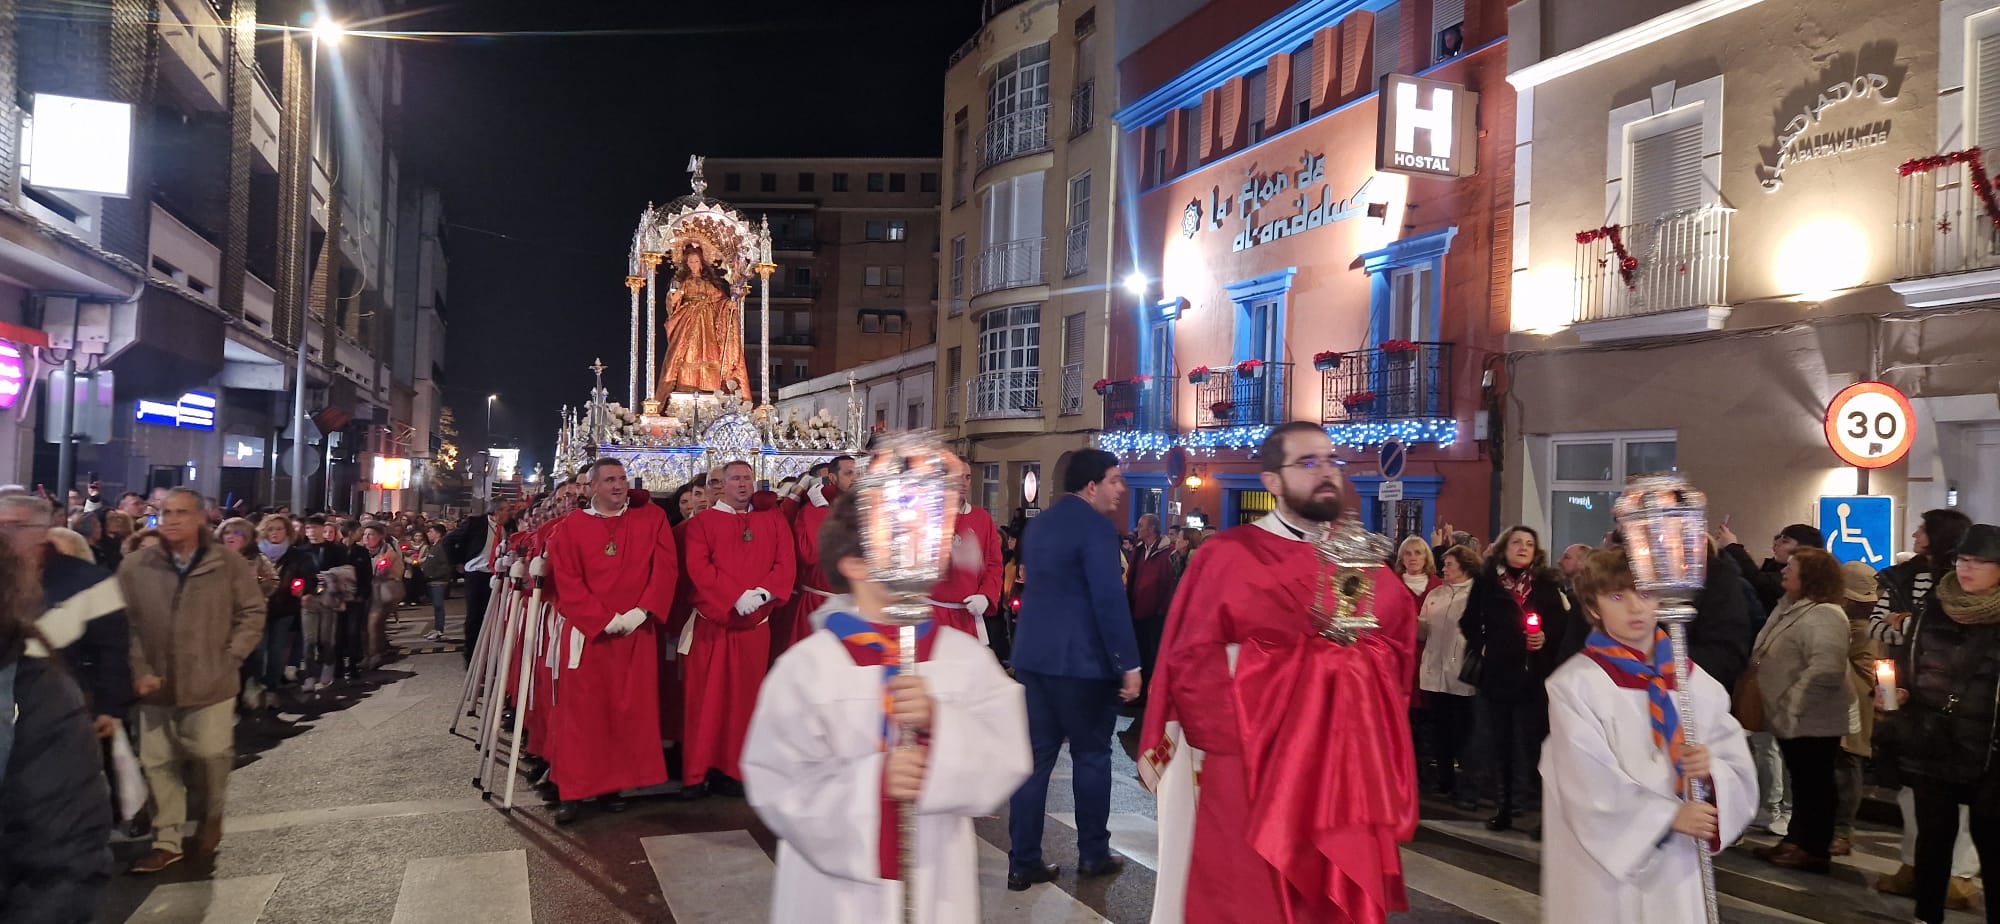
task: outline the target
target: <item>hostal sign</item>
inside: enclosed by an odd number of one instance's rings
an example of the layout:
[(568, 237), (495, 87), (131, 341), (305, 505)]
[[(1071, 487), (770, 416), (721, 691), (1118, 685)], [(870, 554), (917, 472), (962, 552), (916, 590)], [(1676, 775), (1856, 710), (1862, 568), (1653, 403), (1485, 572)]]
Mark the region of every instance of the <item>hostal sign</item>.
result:
[(1378, 170), (1422, 177), (1462, 178), (1476, 173), (1478, 94), (1455, 84), (1397, 74), (1385, 75), (1378, 99), (1378, 135), (1377, 166)]

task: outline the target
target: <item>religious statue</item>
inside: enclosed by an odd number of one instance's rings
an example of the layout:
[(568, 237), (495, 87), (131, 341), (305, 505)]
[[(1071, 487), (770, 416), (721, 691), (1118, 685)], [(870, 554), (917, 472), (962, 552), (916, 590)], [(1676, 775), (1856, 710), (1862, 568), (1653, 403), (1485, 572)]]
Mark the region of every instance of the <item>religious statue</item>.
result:
[(674, 252), (674, 276), (668, 299), (665, 364), (654, 395), (661, 398), (672, 392), (720, 392), (731, 381), (738, 392), (746, 392), (750, 385), (744, 355), (738, 303), (741, 293), (700, 240), (689, 237)]

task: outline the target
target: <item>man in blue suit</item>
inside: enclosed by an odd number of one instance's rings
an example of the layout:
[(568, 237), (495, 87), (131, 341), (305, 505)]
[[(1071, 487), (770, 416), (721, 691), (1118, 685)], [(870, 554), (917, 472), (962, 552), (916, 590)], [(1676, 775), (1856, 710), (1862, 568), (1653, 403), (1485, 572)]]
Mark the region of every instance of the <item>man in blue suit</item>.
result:
[(1058, 867), (1042, 863), (1042, 838), (1049, 778), (1063, 740), (1069, 741), (1073, 768), (1080, 878), (1115, 874), (1123, 868), (1123, 859), (1110, 854), (1108, 824), (1111, 778), (1110, 748), (1120, 701), (1129, 702), (1139, 696), (1141, 680), (1139, 654), (1123, 582), (1119, 536), (1108, 517), (1120, 507), (1126, 489), (1116, 456), (1093, 449), (1076, 451), (1061, 468), (1065, 495), (1029, 525), (1023, 563), (1026, 580), (1011, 664), (1026, 694), (1034, 772), (1010, 800), (1009, 890), (1020, 891), (1055, 878)]

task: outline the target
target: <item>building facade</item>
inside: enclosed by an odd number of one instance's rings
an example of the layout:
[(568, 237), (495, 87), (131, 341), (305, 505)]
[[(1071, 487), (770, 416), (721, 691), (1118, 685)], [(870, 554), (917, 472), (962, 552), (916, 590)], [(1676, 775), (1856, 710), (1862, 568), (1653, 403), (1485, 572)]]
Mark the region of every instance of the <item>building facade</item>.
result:
[(986, 0), (984, 24), (950, 59), (946, 76), (943, 147), (948, 164), (940, 259), (944, 316), (939, 323), (940, 375), (936, 381), (940, 424), (975, 470), (976, 493), (1002, 523), (1038, 500), (1033, 486), (1066, 450), (1088, 447), (1101, 419), (1101, 399), (1086, 385), (1103, 374), (1109, 320), (1113, 311), (1112, 254), (1119, 239), (1113, 204), (1119, 197), (1115, 131), (1106, 118), (1116, 103), (1115, 72), (1109, 46), (1115, 3), (1084, 0)]
[[(1093, 388), (1103, 396), (1101, 445), (1127, 459), (1131, 519), (1143, 513), (1225, 527), (1249, 521), (1274, 507), (1252, 453), (1272, 426), (1292, 419), (1322, 423), (1334, 438), (1369, 527), (1395, 535), (1424, 534), (1443, 522), (1484, 533), (1491, 528), (1497, 455), (1486, 430), (1497, 408), (1494, 379), (1503, 362), (1511, 225), (1513, 92), (1506, 82), (1505, 4), (1499, 0), (1313, 0), (1294, 2), (1174, 3), (1121, 14), (1119, 74), (1128, 103), (1115, 114), (1123, 139), (1121, 167), (1138, 191), (1130, 215), (1131, 260), (1116, 270), (1126, 281), (1109, 325), (1112, 363)], [(1377, 458), (1391, 439), (1404, 447), (1401, 477), (1386, 487)]]
[(850, 405), (859, 416), (862, 429), (872, 432), (932, 429), (936, 422), (931, 409), (935, 393), (935, 343), (900, 354), (868, 362), (843, 371), (788, 385), (778, 391), (777, 419), (788, 426), (795, 422), (802, 426), (817, 415), (834, 422), (835, 427), (846, 426)]
[[(1684, 472), (1751, 547), (1789, 522), (1817, 523), (1832, 539), (1843, 523), (1820, 520), (1821, 499), (1868, 493), (1893, 499), (1893, 517), (1874, 533), (1865, 560), (1882, 566), (1924, 509), (1957, 504), (1978, 521), (2000, 512), (2000, 478), (1977, 463), (2000, 444), (2000, 313), (1996, 313), (2000, 217), (1973, 153), (2000, 140), (2000, 83), (2000, 2), (1815, 4), (1794, 0), (1730, 0), (1612, 5), (1576, 0), (1526, 0), (1513, 6), (1510, 80), (1520, 92), (1507, 434), (1506, 518), (1547, 528), (1551, 546), (1596, 541), (1610, 525), (1608, 503), (1628, 476), (1661, 469)], [(1824, 416), (1837, 392), (1864, 380), (1888, 383), (1911, 399), (1915, 441), (1905, 460), (1867, 475), (1834, 454)], [(1891, 446), (1907, 434), (1881, 431), (1870, 437)]]
[[(314, 440), (308, 502), (354, 509), (373, 453), (392, 421), (391, 353), (400, 176), (394, 150), (402, 81), (400, 61), (388, 43), (360, 38), (314, 52), (307, 34), (258, 24), (302, 22), (309, 4), (279, 0), (163, 0), (158, 4), (113, 0), (102, 16), (22, 16), (11, 3), (0, 9), (0, 322), (24, 365), (15, 413), (0, 423), (0, 480), (56, 482), (56, 431), (46, 419), (49, 369), (74, 350), (82, 370), (97, 374), (83, 404), (110, 417), (109, 442), (83, 441), (75, 464), (79, 480), (94, 472), (109, 492), (187, 485), (223, 501), (282, 499), (290, 487), (286, 448), (298, 343), (307, 342), (307, 410), (324, 436)], [(106, 168), (95, 178), (58, 170), (61, 139), (81, 126)], [(342, 4), (337, 17), (380, 22), (382, 2)]]
[[(715, 158), (705, 161), (710, 193), (738, 208), (753, 221), (769, 218), (777, 270), (771, 281), (771, 388), (778, 389), (901, 353), (934, 342), (936, 336), (938, 219), (940, 188), (939, 160), (924, 158)], [(755, 317), (754, 291), (745, 325), (746, 357), (755, 358), (762, 333)]]

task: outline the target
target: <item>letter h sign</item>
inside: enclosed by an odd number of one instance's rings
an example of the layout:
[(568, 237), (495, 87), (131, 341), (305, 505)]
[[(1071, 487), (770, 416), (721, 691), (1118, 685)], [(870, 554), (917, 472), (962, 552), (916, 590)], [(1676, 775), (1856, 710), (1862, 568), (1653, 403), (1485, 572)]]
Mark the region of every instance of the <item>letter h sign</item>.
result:
[[(1457, 84), (1393, 74), (1384, 77), (1378, 99), (1378, 138), (1377, 167), (1380, 171), (1430, 177), (1457, 178), (1472, 175), (1476, 170), (1476, 122), (1478, 95)], [(1421, 131), (1424, 143), (1418, 143)]]

